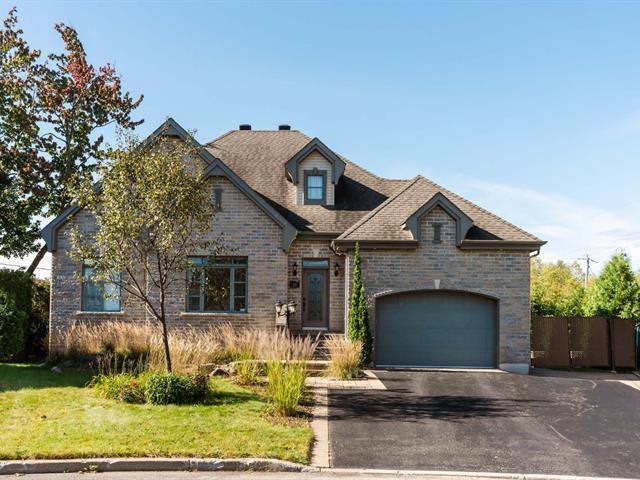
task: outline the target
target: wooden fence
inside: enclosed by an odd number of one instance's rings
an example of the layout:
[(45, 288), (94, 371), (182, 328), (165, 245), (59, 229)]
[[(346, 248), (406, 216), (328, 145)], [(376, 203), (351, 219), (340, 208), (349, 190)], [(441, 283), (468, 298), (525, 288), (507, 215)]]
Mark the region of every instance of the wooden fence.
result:
[(533, 317), (531, 324), (531, 359), (533, 367), (569, 367), (636, 368), (636, 355), (635, 322), (631, 320), (616, 318), (600, 317)]

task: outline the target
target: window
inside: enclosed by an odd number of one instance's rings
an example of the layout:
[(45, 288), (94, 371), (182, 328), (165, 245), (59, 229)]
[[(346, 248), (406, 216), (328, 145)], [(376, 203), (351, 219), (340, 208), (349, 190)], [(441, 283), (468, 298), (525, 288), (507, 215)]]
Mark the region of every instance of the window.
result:
[[(92, 277), (95, 269), (89, 264), (84, 264), (82, 274), (83, 278), (82, 289), (82, 311), (101, 312), (117, 312), (121, 310), (121, 294), (120, 287), (114, 283), (93, 281)], [(114, 281), (119, 282), (119, 275)]]
[(324, 204), (326, 199), (326, 172), (319, 172), (316, 168), (311, 172), (305, 172), (305, 204)]
[(222, 194), (223, 190), (220, 188), (215, 188), (214, 191), (213, 205), (215, 211), (221, 211), (222, 209)]
[(434, 223), (436, 222), (432, 223), (434, 236), (433, 234), (433, 243), (436, 244), (442, 243), (442, 234), (441, 236), (442, 224), (440, 223)]
[(303, 268), (307, 268), (328, 269), (329, 267), (329, 261), (325, 259), (306, 259), (308, 260), (303, 260)]
[(195, 312), (221, 312), (242, 313), (247, 311), (247, 259), (240, 257), (190, 257), (191, 268), (188, 274), (187, 311)]

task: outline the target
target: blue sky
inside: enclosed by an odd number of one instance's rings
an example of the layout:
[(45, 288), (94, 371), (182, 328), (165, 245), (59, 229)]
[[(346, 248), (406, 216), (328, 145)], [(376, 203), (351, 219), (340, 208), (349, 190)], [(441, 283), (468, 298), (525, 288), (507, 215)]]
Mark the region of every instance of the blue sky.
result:
[(381, 176), (408, 178), (420, 173), (549, 241), (541, 256), (547, 260), (573, 260), (588, 253), (602, 262), (621, 247), (631, 254), (636, 269), (640, 268), (640, 10), (640, 2), (138, 2), (115, 2), (1, 2), (3, 13), (17, 3), (20, 23), (31, 43), (47, 52), (61, 47), (52, 25), (60, 20), (76, 27), (93, 64), (114, 63), (129, 91), (146, 95), (137, 115), (146, 120), (139, 133), (145, 136), (170, 115), (188, 129), (197, 129), (197, 138), (203, 142), (247, 122), (259, 129), (272, 129), (287, 122)]

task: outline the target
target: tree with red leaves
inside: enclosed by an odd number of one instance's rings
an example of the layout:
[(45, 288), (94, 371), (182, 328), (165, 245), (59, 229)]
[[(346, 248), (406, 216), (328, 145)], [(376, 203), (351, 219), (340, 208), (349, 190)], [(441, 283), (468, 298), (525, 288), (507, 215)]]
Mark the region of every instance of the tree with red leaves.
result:
[[(97, 68), (88, 62), (86, 53), (75, 29), (61, 23), (54, 25), (64, 44), (63, 53), (49, 55), (43, 60), (40, 51), (31, 49), (23, 38), (23, 32), (18, 27), (16, 11), (13, 7), (4, 23), (0, 35), (0, 153), (0, 255), (24, 255), (37, 249), (38, 216), (56, 216), (70, 204), (70, 186), (91, 176), (97, 161), (105, 155), (104, 137), (98, 130), (111, 125), (126, 129), (132, 129), (143, 122), (131, 120), (132, 113), (139, 105), (144, 97), (133, 99), (130, 94), (122, 89), (121, 80), (114, 67), (108, 64)], [(42, 246), (28, 270), (32, 273), (46, 252), (46, 246)]]

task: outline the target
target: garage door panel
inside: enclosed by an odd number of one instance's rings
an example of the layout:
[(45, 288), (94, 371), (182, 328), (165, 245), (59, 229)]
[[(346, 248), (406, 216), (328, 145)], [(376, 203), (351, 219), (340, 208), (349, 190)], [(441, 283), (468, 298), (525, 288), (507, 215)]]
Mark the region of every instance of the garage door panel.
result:
[(494, 300), (474, 295), (456, 292), (414, 292), (383, 297), (378, 300), (376, 312), (377, 319), (376, 334), (376, 364), (386, 366), (491, 367), (495, 365), (496, 338), (496, 305)]

